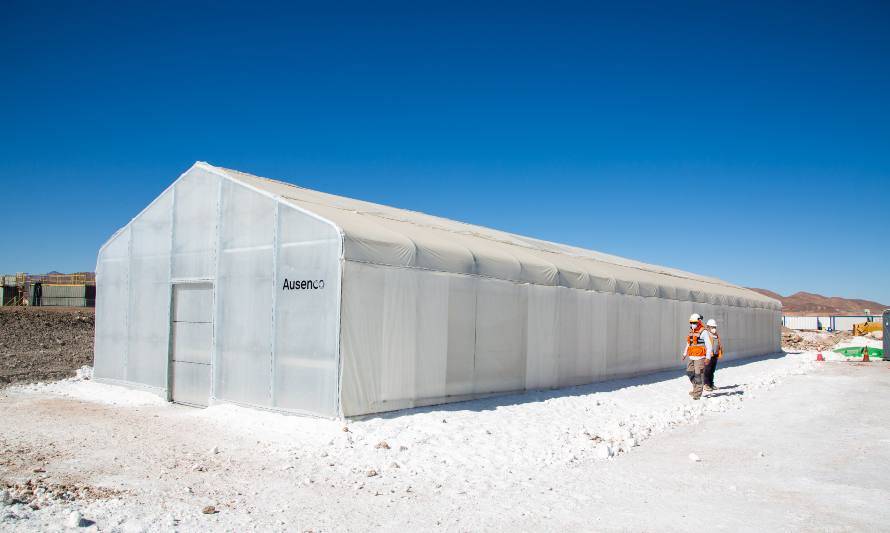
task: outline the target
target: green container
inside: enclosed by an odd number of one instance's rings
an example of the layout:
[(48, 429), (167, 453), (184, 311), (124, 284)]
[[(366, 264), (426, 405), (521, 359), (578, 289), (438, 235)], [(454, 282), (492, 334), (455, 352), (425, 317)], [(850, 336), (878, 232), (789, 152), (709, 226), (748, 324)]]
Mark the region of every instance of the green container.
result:
[(40, 283), (37, 291), (39, 294), (37, 295), (35, 305), (44, 306), (83, 307), (87, 306), (86, 290), (86, 286), (82, 285), (59, 285)]

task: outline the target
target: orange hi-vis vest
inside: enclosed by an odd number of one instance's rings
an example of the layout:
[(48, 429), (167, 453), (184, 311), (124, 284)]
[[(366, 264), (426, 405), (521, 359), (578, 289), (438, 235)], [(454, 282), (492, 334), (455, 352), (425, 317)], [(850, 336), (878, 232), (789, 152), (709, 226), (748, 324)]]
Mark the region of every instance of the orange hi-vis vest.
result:
[(686, 357), (705, 357), (707, 354), (707, 350), (704, 342), (700, 335), (704, 329), (702, 326), (697, 326), (687, 337), (687, 342)]

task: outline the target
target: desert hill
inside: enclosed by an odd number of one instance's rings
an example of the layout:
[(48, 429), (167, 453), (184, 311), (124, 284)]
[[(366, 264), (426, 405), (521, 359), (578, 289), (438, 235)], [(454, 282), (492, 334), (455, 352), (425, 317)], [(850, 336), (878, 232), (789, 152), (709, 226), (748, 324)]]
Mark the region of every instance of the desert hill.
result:
[(783, 306), (783, 313), (787, 315), (855, 315), (864, 314), (867, 309), (873, 314), (880, 314), (885, 309), (890, 308), (889, 306), (873, 301), (860, 299), (849, 299), (835, 296), (831, 297), (805, 292), (798, 292), (789, 296), (782, 296), (766, 289), (750, 288), (750, 289), (762, 294), (781, 301)]

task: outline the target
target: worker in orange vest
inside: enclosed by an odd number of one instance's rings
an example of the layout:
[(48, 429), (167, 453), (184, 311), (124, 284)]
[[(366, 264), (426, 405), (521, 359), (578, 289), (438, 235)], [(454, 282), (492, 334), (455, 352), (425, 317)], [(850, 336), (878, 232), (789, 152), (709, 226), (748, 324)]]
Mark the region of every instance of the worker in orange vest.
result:
[(693, 387), (689, 394), (692, 396), (693, 400), (700, 400), (703, 388), (703, 374), (706, 363), (712, 358), (713, 352), (710, 332), (704, 326), (702, 316), (694, 312), (689, 319), (690, 329), (686, 339), (686, 345), (683, 354), (684, 359), (688, 358), (686, 373), (692, 383)]
[(706, 325), (712, 341), (713, 356), (707, 361), (704, 371), (704, 391), (713, 391), (715, 387), (714, 382), (714, 377), (718, 361), (723, 353), (723, 345), (717, 330), (717, 322), (713, 319), (709, 319)]

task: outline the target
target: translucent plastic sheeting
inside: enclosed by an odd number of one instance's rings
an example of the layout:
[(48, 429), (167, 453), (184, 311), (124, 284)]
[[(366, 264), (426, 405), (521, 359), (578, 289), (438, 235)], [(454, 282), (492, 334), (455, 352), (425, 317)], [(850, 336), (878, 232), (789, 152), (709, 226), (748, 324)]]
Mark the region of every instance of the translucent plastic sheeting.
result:
[(727, 349), (727, 359), (778, 351), (778, 311), (724, 306), (526, 284), (406, 268), (384, 267), (349, 261), (345, 262), (341, 327), (343, 369), (342, 410), (348, 416), (439, 403), (502, 392), (570, 386), (683, 366), (681, 360), (689, 313), (696, 312), (718, 319)]
[(337, 355), (339, 327), (339, 264), (340, 234), (333, 226), (283, 204), (278, 205), (279, 230), (275, 290), (275, 336), (273, 370), (274, 374), (273, 403), (274, 407), (333, 417), (338, 415), (338, 392), (339, 372)]
[(129, 335), (126, 380), (158, 388), (166, 388), (167, 368), (166, 347), (169, 341), (170, 323), (170, 268), (172, 191), (166, 191), (131, 224), (129, 304)]
[(97, 376), (113, 380), (125, 380), (128, 348), (129, 275), (130, 228), (126, 227), (107, 242), (100, 252), (97, 263), (96, 328), (94, 355), (94, 371)]
[(216, 358), (213, 363), (214, 383), (214, 397), (230, 401), (265, 406), (271, 406), (271, 379), (273, 276), (273, 244), (276, 201), (225, 179), (222, 183), (220, 214), (220, 251), (217, 284)]
[(175, 200), (172, 277), (182, 279), (210, 279), (215, 274), (215, 253), (217, 238), (218, 177), (202, 169), (193, 169), (175, 184)]

